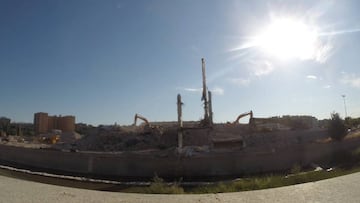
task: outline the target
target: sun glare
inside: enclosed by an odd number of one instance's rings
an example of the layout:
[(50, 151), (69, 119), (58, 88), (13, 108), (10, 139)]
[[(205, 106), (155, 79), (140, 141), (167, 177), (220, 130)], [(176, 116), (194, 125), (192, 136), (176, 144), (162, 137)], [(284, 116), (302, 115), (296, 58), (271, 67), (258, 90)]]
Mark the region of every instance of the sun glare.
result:
[(296, 58), (301, 60), (305, 60), (314, 58), (316, 54), (317, 48), (318, 34), (315, 29), (310, 27), (304, 23), (300, 21), (294, 19), (288, 18), (283, 18), (281, 19), (276, 19), (268, 26), (256, 37), (257, 45), (266, 53), (280, 59), (286, 60)]

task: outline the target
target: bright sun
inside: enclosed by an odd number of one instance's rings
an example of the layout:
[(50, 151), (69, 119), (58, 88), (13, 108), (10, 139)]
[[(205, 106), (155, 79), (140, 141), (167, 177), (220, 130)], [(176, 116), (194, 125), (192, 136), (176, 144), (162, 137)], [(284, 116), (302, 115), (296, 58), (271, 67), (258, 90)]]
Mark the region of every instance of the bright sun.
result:
[(256, 43), (262, 50), (268, 54), (283, 60), (286, 60), (295, 58), (303, 60), (311, 59), (315, 57), (317, 49), (318, 39), (318, 34), (315, 28), (312, 28), (300, 21), (294, 19), (288, 18), (282, 18), (280, 19), (276, 19), (267, 27), (256, 37)]

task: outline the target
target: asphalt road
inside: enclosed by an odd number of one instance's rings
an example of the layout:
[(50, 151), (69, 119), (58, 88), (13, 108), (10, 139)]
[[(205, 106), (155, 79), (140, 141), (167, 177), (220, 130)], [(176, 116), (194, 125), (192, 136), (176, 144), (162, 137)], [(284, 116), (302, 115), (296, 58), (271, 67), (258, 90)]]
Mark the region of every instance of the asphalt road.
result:
[(51, 185), (0, 176), (0, 202), (66, 202), (145, 202), (234, 202), (328, 202), (360, 202), (360, 173), (355, 173), (350, 175), (314, 182), (272, 189), (231, 193), (210, 194), (196, 195), (154, 195), (121, 193), (96, 191)]

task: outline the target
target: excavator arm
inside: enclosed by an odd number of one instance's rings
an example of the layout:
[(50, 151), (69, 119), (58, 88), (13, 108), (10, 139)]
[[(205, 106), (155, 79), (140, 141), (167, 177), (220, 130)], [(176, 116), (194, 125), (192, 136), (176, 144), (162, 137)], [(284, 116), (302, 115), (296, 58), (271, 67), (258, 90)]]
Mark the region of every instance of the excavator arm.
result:
[(162, 135), (164, 130), (161, 126), (155, 125), (150, 125), (149, 121), (144, 117), (138, 114), (135, 114), (133, 126), (136, 126), (137, 120), (139, 119), (145, 122), (146, 125), (144, 126), (143, 130), (147, 132), (154, 133), (158, 135)]
[(231, 123), (229, 122), (227, 123), (231, 125), (235, 125), (240, 122), (239, 121), (239, 120), (244, 117), (246, 116), (250, 116), (249, 121), (249, 123), (251, 123), (253, 119), (253, 112), (252, 111), (248, 112), (247, 112), (239, 115), (235, 121)]
[(138, 114), (135, 114), (134, 121), (133, 125), (136, 126), (137, 120), (138, 119), (139, 119), (145, 122), (147, 126), (150, 126), (150, 124), (146, 118)]

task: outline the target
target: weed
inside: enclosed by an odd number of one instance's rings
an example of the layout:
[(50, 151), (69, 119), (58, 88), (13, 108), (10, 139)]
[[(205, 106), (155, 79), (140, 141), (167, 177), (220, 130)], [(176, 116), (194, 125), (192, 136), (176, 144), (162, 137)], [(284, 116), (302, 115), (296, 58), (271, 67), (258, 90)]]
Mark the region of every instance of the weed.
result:
[(183, 188), (179, 186), (179, 182), (175, 182), (170, 184), (165, 183), (164, 180), (156, 175), (155, 175), (152, 182), (151, 182), (150, 186), (146, 187), (134, 187), (126, 189), (122, 192), (140, 193), (155, 194), (182, 194), (184, 193), (184, 189)]
[[(317, 181), (357, 172), (360, 172), (359, 162), (354, 162), (351, 168), (343, 169), (339, 168), (329, 171), (324, 170), (320, 171), (301, 172), (301, 166), (295, 163), (291, 170), (291, 175), (286, 176), (284, 175), (271, 175), (256, 177), (250, 177), (228, 182), (220, 182), (215, 184), (186, 189), (186, 193), (193, 193), (197, 194), (204, 193), (215, 193), (234, 192), (279, 187), (292, 185), (302, 183)], [(163, 194), (181, 194), (185, 193), (184, 188), (180, 187), (181, 178), (178, 182), (170, 183), (165, 183), (163, 179), (155, 175), (149, 187), (134, 187), (123, 190), (123, 192), (148, 193)], [(354, 150), (352, 154), (348, 155), (352, 161), (355, 156), (359, 161), (360, 151), (360, 147), (359, 149)]]
[(297, 174), (301, 172), (301, 167), (297, 162), (296, 165), (295, 163), (291, 169), (291, 174)]

